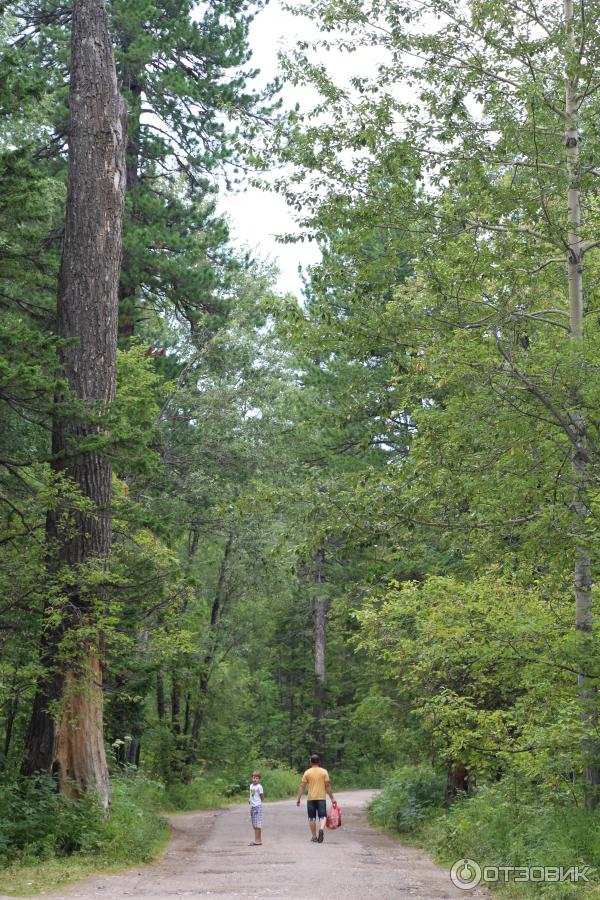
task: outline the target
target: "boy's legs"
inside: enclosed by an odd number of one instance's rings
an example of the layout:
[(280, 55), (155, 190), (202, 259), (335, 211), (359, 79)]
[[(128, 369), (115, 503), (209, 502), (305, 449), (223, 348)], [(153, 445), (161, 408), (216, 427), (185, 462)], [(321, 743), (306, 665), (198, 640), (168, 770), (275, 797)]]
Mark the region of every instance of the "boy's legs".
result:
[(251, 808), (251, 820), (254, 830), (255, 837), (254, 840), (254, 844), (262, 844), (262, 806)]

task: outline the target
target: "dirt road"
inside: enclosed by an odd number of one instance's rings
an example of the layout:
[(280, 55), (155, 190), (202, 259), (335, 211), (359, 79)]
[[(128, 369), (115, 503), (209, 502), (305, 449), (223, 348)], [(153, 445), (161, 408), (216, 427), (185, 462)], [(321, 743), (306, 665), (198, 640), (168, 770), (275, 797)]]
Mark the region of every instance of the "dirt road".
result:
[(95, 876), (77, 885), (47, 894), (56, 900), (84, 900), (134, 898), (138, 900), (161, 900), (214, 897), (220, 900), (247, 900), (267, 897), (300, 900), (352, 900), (405, 898), (413, 900), (433, 900), (439, 898), (488, 897), (484, 890), (465, 893), (451, 885), (448, 872), (435, 866), (425, 853), (401, 845), (391, 838), (369, 828), (366, 819), (366, 805), (373, 793), (369, 790), (337, 793), (343, 816), (343, 827), (333, 832), (326, 830), (324, 844), (311, 844), (304, 799), (300, 810), (292, 800), (265, 804), (263, 847), (248, 846), (253, 835), (247, 806), (236, 806), (223, 811), (186, 814), (172, 817), (173, 837), (163, 858), (154, 864), (117, 875)]

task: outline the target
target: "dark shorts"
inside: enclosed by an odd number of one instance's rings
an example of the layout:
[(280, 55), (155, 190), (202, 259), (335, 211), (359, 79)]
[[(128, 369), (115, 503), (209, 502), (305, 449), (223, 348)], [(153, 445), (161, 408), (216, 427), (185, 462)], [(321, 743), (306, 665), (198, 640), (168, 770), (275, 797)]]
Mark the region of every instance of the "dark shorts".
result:
[(307, 811), (309, 820), (314, 820), (318, 817), (320, 819), (326, 818), (326, 800), (307, 800)]

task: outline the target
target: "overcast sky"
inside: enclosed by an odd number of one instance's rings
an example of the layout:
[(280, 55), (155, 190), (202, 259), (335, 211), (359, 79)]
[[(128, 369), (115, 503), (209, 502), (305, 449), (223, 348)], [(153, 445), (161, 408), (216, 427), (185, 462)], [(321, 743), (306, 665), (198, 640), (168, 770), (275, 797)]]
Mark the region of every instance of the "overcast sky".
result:
[[(306, 266), (318, 259), (318, 249), (311, 243), (281, 244), (276, 241), (276, 235), (298, 231), (293, 217), (282, 197), (270, 192), (249, 188), (243, 192), (222, 192), (221, 208), (229, 218), (234, 239), (243, 246), (251, 249), (256, 256), (275, 261), (280, 269), (279, 290), (300, 294), (301, 284), (298, 274), (298, 265)], [(269, 81), (278, 74), (278, 50), (292, 47), (300, 37), (311, 36), (311, 24), (283, 10), (278, 0), (272, 0), (255, 20), (251, 32), (251, 45), (253, 52), (253, 64), (261, 70), (261, 81)], [(283, 91), (284, 106), (292, 106), (296, 101), (306, 107), (310, 107), (312, 99), (288, 88)]]
[[(279, 290), (301, 294), (301, 281), (298, 274), (298, 266), (306, 267), (319, 259), (319, 251), (312, 242), (281, 244), (276, 239), (277, 235), (299, 232), (291, 212), (282, 198), (271, 192), (249, 188), (244, 192), (222, 192), (221, 209), (229, 218), (234, 240), (253, 251), (254, 255), (277, 262), (280, 271)], [(293, 48), (299, 39), (314, 40), (319, 36), (315, 25), (301, 16), (295, 16), (282, 8), (281, 0), (270, 0), (266, 8), (258, 14), (251, 27), (250, 42), (253, 53), (253, 65), (261, 70), (260, 83), (266, 83), (279, 74), (278, 52)], [(368, 47), (351, 54), (331, 50), (327, 52), (327, 66), (337, 83), (346, 84), (353, 74), (376, 75), (381, 49)], [(281, 96), (285, 108), (292, 108), (297, 102), (303, 110), (311, 109), (318, 100), (317, 93), (309, 88), (294, 88), (284, 85)]]

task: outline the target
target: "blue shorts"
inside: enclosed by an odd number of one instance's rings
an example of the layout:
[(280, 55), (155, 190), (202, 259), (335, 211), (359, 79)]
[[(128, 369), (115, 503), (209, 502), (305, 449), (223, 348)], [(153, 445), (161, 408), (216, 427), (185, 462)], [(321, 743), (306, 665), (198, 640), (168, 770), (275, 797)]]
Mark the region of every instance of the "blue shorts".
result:
[(320, 820), (326, 818), (326, 799), (321, 800), (307, 800), (307, 807), (308, 819), (312, 821), (316, 819), (317, 815)]

